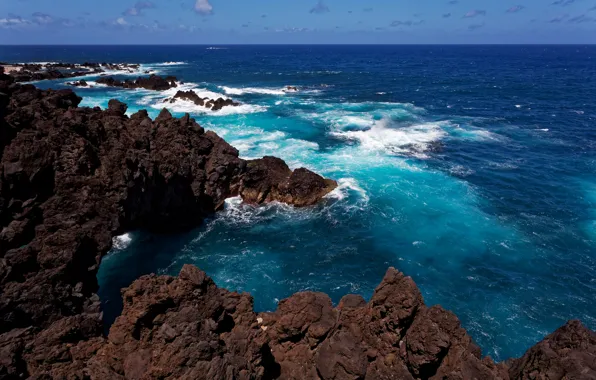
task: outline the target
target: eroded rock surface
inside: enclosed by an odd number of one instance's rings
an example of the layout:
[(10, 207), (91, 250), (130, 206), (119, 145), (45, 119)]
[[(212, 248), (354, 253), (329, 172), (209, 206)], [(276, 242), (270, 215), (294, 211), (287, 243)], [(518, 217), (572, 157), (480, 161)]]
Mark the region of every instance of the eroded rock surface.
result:
[(112, 236), (134, 228), (158, 230), (179, 230), (197, 225), (204, 217), (222, 206), (226, 198), (237, 195), (241, 180), (246, 170), (246, 162), (238, 158), (238, 151), (212, 132), (206, 132), (188, 115), (178, 119), (165, 110), (153, 121), (144, 110), (126, 117), (126, 105), (116, 100), (110, 101), (108, 109), (77, 108), (81, 98), (70, 90), (42, 91), (31, 85), (15, 85), (12, 77), (0, 74), (0, 200), (0, 378), (12, 376), (19, 378), (45, 374), (52, 377), (82, 378), (87, 357), (95, 353), (101, 340), (102, 322), (96, 276), (101, 257), (110, 249)]
[(594, 333), (575, 320), (548, 337), (511, 365), (497, 364), (487, 357), (483, 357), (454, 314), (438, 306), (427, 307), (414, 281), (393, 268), (389, 269), (369, 302), (356, 295), (346, 295), (335, 308), (329, 297), (322, 293), (308, 292), (298, 293), (280, 302), (274, 313), (255, 313), (251, 296), (219, 289), (207, 275), (194, 266), (185, 265), (178, 277), (149, 275), (141, 277), (123, 292), (124, 310), (111, 329), (107, 341), (87, 363), (86, 371), (95, 379), (202, 379), (225, 378), (248, 379), (574, 379), (594, 379)]
[(484, 379), (595, 379), (595, 333), (574, 320), (528, 351), (522, 358), (498, 365), (482, 355), (455, 315), (437, 306), (427, 307), (414, 281), (391, 267), (368, 303), (361, 296), (347, 295), (335, 308), (327, 295), (313, 292), (298, 293), (281, 302), (275, 313), (254, 313), (252, 296), (219, 289), (205, 273), (190, 265), (185, 266), (178, 277), (149, 275), (141, 277), (123, 292), (124, 308), (107, 338), (102, 336), (103, 325), (95, 275), (101, 258), (111, 247), (112, 237), (130, 229), (179, 230), (193, 226), (220, 207), (228, 196), (241, 195), (248, 202), (284, 201), (299, 206), (311, 205), (333, 189), (336, 184), (302, 168), (292, 172), (282, 160), (271, 157), (250, 161), (240, 159), (236, 150), (212, 132), (206, 132), (188, 115), (178, 119), (165, 110), (153, 121), (144, 110), (126, 117), (127, 105), (113, 99), (106, 110), (77, 107), (81, 99), (70, 90), (53, 91), (12, 84), (15, 79), (0, 72), (0, 327), (0, 379)]
[(112, 87), (119, 87), (129, 89), (143, 88), (144, 89), (158, 91), (162, 91), (177, 87), (177, 78), (173, 76), (169, 76), (164, 78), (153, 74), (148, 77), (139, 77), (134, 80), (127, 79), (123, 81), (109, 77), (104, 77), (97, 79), (96, 83)]
[(245, 201), (259, 204), (266, 202), (278, 201), (293, 204), (297, 206), (307, 206), (315, 203), (337, 186), (336, 181), (325, 179), (309, 170), (302, 168), (292, 171), (283, 160), (275, 157), (265, 157), (261, 159), (248, 161), (246, 172), (242, 178), (240, 189), (240, 194)]

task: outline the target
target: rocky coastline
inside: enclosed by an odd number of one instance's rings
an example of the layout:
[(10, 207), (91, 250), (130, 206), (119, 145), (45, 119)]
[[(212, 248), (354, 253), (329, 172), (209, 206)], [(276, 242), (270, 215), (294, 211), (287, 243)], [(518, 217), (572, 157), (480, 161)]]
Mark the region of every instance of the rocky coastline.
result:
[(238, 158), (238, 151), (214, 133), (205, 130), (188, 115), (175, 119), (165, 108), (154, 121), (143, 110), (126, 117), (127, 105), (112, 99), (107, 109), (77, 107), (82, 99), (70, 90), (40, 90), (33, 86), (16, 84), (14, 76), (0, 73), (0, 349), (0, 379), (342, 379), (596, 379), (596, 333), (572, 320), (529, 350), (523, 357), (499, 364), (482, 355), (455, 315), (439, 306), (427, 307), (414, 281), (391, 267), (369, 301), (355, 295), (346, 295), (335, 308), (326, 294), (311, 292), (298, 293), (281, 302), (274, 313), (254, 313), (252, 297), (218, 288), (204, 272), (187, 264), (177, 277), (144, 275), (123, 291), (124, 309), (105, 338), (96, 277), (102, 256), (111, 248), (113, 237), (130, 230), (177, 231), (192, 227), (223, 206), (225, 198), (238, 195), (249, 203), (284, 202), (300, 207), (314, 205), (338, 185), (306, 169), (291, 170), (281, 159), (270, 157), (248, 161)]
[(32, 63), (12, 64), (0, 62), (0, 66), (3, 67), (5, 72), (13, 77), (16, 82), (25, 82), (47, 80), (63, 79), (104, 73), (108, 70), (113, 71), (125, 71), (129, 73), (134, 73), (140, 68), (140, 64), (112, 63), (94, 63), (86, 62), (81, 64), (69, 63)]

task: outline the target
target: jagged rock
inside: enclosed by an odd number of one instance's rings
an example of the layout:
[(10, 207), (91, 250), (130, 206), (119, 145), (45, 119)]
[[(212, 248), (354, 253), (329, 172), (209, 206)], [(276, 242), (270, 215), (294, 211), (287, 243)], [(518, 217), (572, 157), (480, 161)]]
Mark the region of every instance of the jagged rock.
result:
[[(104, 72), (104, 68), (108, 70), (116, 70), (121, 71), (126, 70), (132, 73), (141, 66), (137, 64), (97, 63), (86, 62), (82, 64), (68, 63), (56, 63), (34, 64), (27, 63), (23, 64), (10, 64), (10, 66), (19, 69), (10, 73), (14, 78), (16, 82), (21, 82), (47, 80), (70, 78), (93, 74), (99, 74)], [(80, 83), (85, 81), (78, 82), (67, 83), (74, 86), (82, 86)]]
[(335, 181), (326, 179), (306, 169), (302, 168), (292, 171), (283, 160), (273, 157), (265, 157), (261, 159), (248, 161), (246, 173), (243, 177), (240, 187), (240, 195), (247, 202), (260, 204), (266, 202), (279, 201), (299, 206), (306, 206), (314, 204), (331, 191), (338, 185)]
[(300, 206), (315, 203), (336, 184), (302, 168), (292, 172), (282, 160), (271, 157), (246, 162), (238, 157), (238, 151), (212, 132), (206, 132), (188, 115), (178, 119), (165, 110), (153, 121), (144, 110), (127, 117), (125, 104), (112, 99), (107, 110), (77, 107), (81, 98), (69, 90), (54, 91), (13, 84), (14, 78), (0, 73), (0, 155), (0, 378), (5, 379), (181, 379), (314, 379), (595, 379), (596, 334), (574, 320), (528, 351), (522, 358), (498, 365), (484, 357), (454, 315), (438, 306), (427, 308), (414, 281), (391, 267), (368, 303), (359, 296), (345, 296), (335, 309), (325, 293), (301, 292), (281, 301), (276, 312), (255, 314), (251, 296), (219, 289), (205, 273), (190, 265), (184, 266), (178, 277), (149, 275), (141, 277), (123, 292), (124, 309), (105, 339), (101, 334), (103, 329), (96, 275), (100, 259), (111, 247), (112, 237), (130, 229), (177, 230), (192, 227), (221, 206), (227, 197), (240, 194), (248, 202), (284, 201)]
[[(26, 330), (18, 339), (0, 339), (0, 374), (17, 374), (22, 377), (88, 377), (84, 364), (101, 347), (101, 323), (96, 274), (101, 257), (110, 250), (112, 237), (127, 230), (141, 228), (160, 231), (185, 229), (197, 225), (206, 216), (222, 206), (226, 198), (237, 195), (247, 164), (238, 157), (238, 151), (212, 132), (205, 132), (188, 114), (178, 120), (165, 110), (153, 121), (144, 110), (129, 117), (125, 115), (127, 105), (111, 99), (107, 110), (76, 108), (82, 99), (70, 90), (40, 90), (30, 85), (15, 85), (2, 74), (0, 78), (1, 108), (3, 116), (0, 125), (0, 290), (0, 336), (9, 337)], [(132, 374), (140, 372), (146, 359), (141, 350), (122, 364)], [(171, 323), (159, 331), (159, 336), (168, 341), (176, 340), (178, 324)], [(229, 317), (217, 321), (224, 329)], [(233, 362), (221, 361), (215, 366), (223, 366)]]
[(456, 316), (438, 306), (426, 307), (418, 289), (410, 278), (390, 267), (368, 304), (360, 296), (346, 295), (335, 309), (328, 296), (321, 293), (308, 292), (298, 293), (280, 302), (275, 312), (255, 314), (251, 296), (219, 289), (205, 273), (190, 265), (185, 265), (178, 277), (148, 275), (141, 277), (123, 292), (124, 310), (110, 331), (107, 344), (89, 361), (87, 372), (101, 374), (91, 378), (184, 378), (209, 379), (213, 378), (290, 379), (452, 379), (592, 379), (594, 374), (594, 333), (574, 321), (546, 339), (513, 364), (509, 373), (506, 364), (495, 364), (489, 357), (481, 358), (480, 351), (460, 324)]
[(521, 358), (510, 361), (509, 375), (513, 379), (596, 379), (596, 333), (588, 329), (577, 320), (572, 320), (548, 336), (542, 341), (527, 351)]
[(109, 77), (98, 78), (97, 83), (106, 85), (112, 87), (120, 87), (130, 89), (140, 88), (157, 91), (163, 91), (172, 88), (177, 87), (176, 78), (172, 76), (170, 76), (163, 78), (157, 75), (151, 75), (148, 77), (139, 77), (135, 80), (126, 80), (122, 81)]
[(175, 103), (178, 100), (183, 100), (190, 101), (197, 105), (205, 107), (213, 111), (217, 111), (227, 106), (236, 106), (240, 105), (239, 103), (234, 101), (231, 99), (227, 99), (219, 98), (215, 100), (207, 98), (202, 98), (197, 95), (194, 91), (191, 90), (187, 91), (179, 91), (170, 99), (166, 99), (165, 102)]
[(89, 86), (87, 82), (84, 80), (79, 80), (81, 81), (67, 82), (66, 84), (71, 86), (78, 87), (87, 87)]

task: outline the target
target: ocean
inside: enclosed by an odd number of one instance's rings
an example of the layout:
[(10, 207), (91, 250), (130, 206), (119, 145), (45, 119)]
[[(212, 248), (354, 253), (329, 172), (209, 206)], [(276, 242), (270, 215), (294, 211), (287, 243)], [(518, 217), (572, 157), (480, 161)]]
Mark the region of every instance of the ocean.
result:
[[(303, 290), (327, 292), (335, 303), (345, 294), (356, 293), (369, 298), (390, 265), (414, 278), (428, 305), (439, 304), (455, 313), (486, 355), (500, 361), (517, 356), (570, 319), (577, 319), (596, 330), (596, 46), (13, 46), (0, 47), (0, 61), (21, 62), (44, 61), (141, 63), (141, 70), (176, 76), (184, 83), (177, 89), (160, 92), (99, 87), (74, 89), (83, 99), (82, 105), (106, 107), (112, 97), (129, 103), (129, 114), (144, 108), (154, 117), (178, 89), (192, 89), (205, 97), (229, 97), (243, 104), (213, 112), (190, 103), (166, 104), (176, 116), (189, 112), (204, 128), (213, 130), (238, 149), (243, 159), (274, 155), (286, 160), (292, 168), (305, 167), (338, 181), (339, 187), (317, 206), (298, 209), (279, 204), (256, 207), (241, 204), (240, 199), (228, 199), (225, 208), (194, 230), (174, 235), (154, 235), (136, 230), (116, 239), (114, 248), (103, 260), (97, 277), (108, 325), (121, 311), (120, 289), (144, 273), (177, 274), (183, 264), (192, 263), (206, 271), (221, 287), (253, 294), (256, 311), (273, 311), (279, 300)], [(68, 88), (63, 80), (34, 83), (41, 88)], [(288, 85), (300, 88), (295, 94), (282, 91)], [(116, 73), (120, 79), (140, 74)]]

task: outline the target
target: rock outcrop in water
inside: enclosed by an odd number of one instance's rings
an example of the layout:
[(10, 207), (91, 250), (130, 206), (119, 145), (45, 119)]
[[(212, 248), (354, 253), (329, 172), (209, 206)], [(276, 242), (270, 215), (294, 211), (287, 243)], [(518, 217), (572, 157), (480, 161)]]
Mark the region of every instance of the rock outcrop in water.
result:
[(336, 182), (322, 177), (304, 168), (292, 171), (283, 160), (275, 157), (265, 157), (261, 159), (248, 161), (246, 172), (242, 178), (239, 193), (245, 201), (258, 204), (266, 202), (278, 201), (299, 206), (307, 206), (316, 203), (320, 198), (328, 193), (337, 186)]
[(346, 295), (335, 309), (325, 293), (300, 293), (280, 302), (277, 312), (255, 314), (251, 296), (219, 289), (205, 273), (187, 264), (177, 277), (148, 275), (140, 278), (123, 292), (124, 309), (106, 338), (102, 336), (102, 321), (96, 276), (101, 257), (111, 248), (112, 237), (130, 229), (179, 230), (199, 224), (204, 216), (221, 207), (226, 197), (239, 194), (250, 202), (285, 201), (301, 206), (316, 202), (336, 184), (302, 168), (292, 172), (283, 161), (270, 157), (252, 161), (241, 160), (236, 150), (212, 132), (205, 132), (188, 114), (178, 120), (165, 110), (153, 121), (143, 110), (127, 118), (125, 104), (113, 99), (106, 110), (77, 107), (81, 99), (70, 90), (42, 91), (30, 85), (15, 85), (11, 77), (0, 74), (0, 322), (0, 379), (301, 379), (564, 379), (595, 378), (596, 334), (574, 320), (528, 351), (522, 358), (500, 365), (484, 357), (453, 314), (437, 306), (427, 307), (413, 280), (390, 268), (368, 304), (361, 296)]
[(217, 111), (227, 106), (238, 106), (241, 104), (230, 99), (224, 99), (220, 97), (217, 99), (211, 99), (207, 97), (201, 98), (198, 94), (191, 90), (186, 91), (179, 91), (171, 98), (164, 101), (165, 102), (174, 103), (180, 100), (189, 101), (195, 104), (195, 105), (202, 106), (213, 111)]
[(89, 84), (84, 80), (78, 80), (80, 81), (68, 82), (65, 84), (75, 87), (89, 87)]
[(137, 64), (99, 63), (92, 63), (86, 62), (82, 64), (66, 63), (30, 63), (18, 64), (0, 63), (0, 67), (3, 67), (7, 73), (13, 76), (16, 82), (23, 82), (61, 79), (70, 78), (93, 74), (99, 74), (105, 72), (105, 70), (112, 70), (125, 71), (129, 73), (133, 73), (141, 67)]
[(151, 75), (148, 77), (139, 77), (134, 80), (126, 80), (122, 81), (109, 77), (104, 77), (97, 79), (96, 83), (106, 85), (112, 87), (119, 87), (129, 89), (143, 88), (144, 89), (158, 91), (162, 91), (177, 87), (177, 77), (169, 76), (165, 78), (157, 75)]

